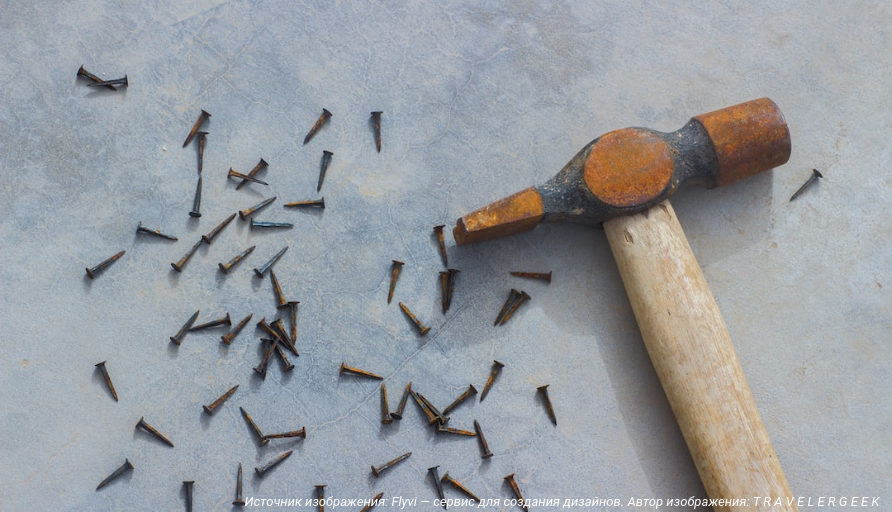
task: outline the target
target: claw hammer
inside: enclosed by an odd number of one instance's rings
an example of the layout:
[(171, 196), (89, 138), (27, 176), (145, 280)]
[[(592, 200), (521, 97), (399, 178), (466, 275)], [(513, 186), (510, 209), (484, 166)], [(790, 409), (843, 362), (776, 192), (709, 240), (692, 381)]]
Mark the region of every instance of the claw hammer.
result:
[(763, 98), (696, 116), (676, 132), (664, 133), (644, 128), (627, 128), (607, 133), (583, 147), (557, 175), (542, 186), (528, 188), (459, 218), (453, 232), (456, 243), (462, 245), (527, 231), (542, 222), (572, 222), (603, 225), (647, 349), (710, 500), (716, 500), (715, 511), (798, 511), (747, 382), (723, 319), (668, 199), (685, 182), (695, 182), (710, 188), (730, 183), (787, 163), (791, 150), (790, 134), (782, 112), (772, 100)]

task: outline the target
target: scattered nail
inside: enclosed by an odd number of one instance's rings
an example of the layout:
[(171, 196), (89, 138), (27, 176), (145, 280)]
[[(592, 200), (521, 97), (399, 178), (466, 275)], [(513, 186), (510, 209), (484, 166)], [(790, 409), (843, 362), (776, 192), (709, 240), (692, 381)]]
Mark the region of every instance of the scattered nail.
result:
[(275, 345), (276, 352), (282, 360), (283, 366), (283, 372), (289, 372), (293, 370), (295, 366), (291, 363), (287, 355), (281, 347), (281, 344), (277, 343)]
[(251, 176), (240, 173), (230, 168), (228, 173), (227, 178), (235, 178), (250, 182), (266, 185), (268, 185), (268, 183), (255, 178)]
[(537, 391), (541, 393), (543, 396), (547, 412), (553, 424), (556, 426), (557, 422), (553, 407), (547, 389), (549, 385), (544, 385), (537, 388)]
[(340, 370), (340, 374), (346, 373), (378, 380), (383, 380), (382, 376), (367, 371), (352, 367), (346, 365), (343, 361)]
[(390, 304), (394, 295), (395, 287), (400, 275), (402, 266), (404, 265), (404, 262), (396, 260), (392, 260), (391, 277), (389, 290), (388, 297), (388, 304)]
[(300, 430), (281, 433), (275, 434), (271, 434), (264, 436), (265, 439), (288, 438), (298, 437), (306, 439), (306, 430), (304, 426)]
[(813, 169), (813, 173), (811, 177), (798, 189), (790, 199), (790, 203), (799, 196), (810, 186), (818, 180), (819, 178), (823, 178), (822, 174), (816, 169)]
[(253, 368), (253, 369), (264, 381), (267, 373), (268, 363), (278, 344), (278, 338), (268, 339), (262, 337), (261, 342), (268, 342), (268, 348), (264, 352), (262, 359), (258, 366)]
[(439, 466), (429, 467), (428, 471), (432, 478), (435, 486), (435, 489), (440, 500), (445, 510), (447, 507), (446, 502), (442, 487), (439, 476), (438, 471)]
[(138, 428), (140, 428), (153, 435), (160, 440), (171, 447), (174, 447), (174, 445), (167, 437), (162, 434), (156, 429), (144, 421), (144, 418), (141, 417), (136, 426)]
[(289, 450), (273, 459), (261, 468), (255, 468), (256, 474), (261, 478), (269, 471), (289, 457), (293, 452), (293, 450)]
[(397, 410), (391, 413), (391, 417), (397, 420), (401, 420), (409, 395), (411, 391), (412, 384), (411, 380), (407, 385), (401, 398)]
[(194, 197), (192, 210), (189, 212), (189, 216), (195, 218), (201, 218), (200, 208), (201, 202), (202, 182), (202, 178), (203, 177), (199, 176), (197, 183), (195, 195)]
[(227, 346), (231, 344), (234, 339), (251, 319), (253, 315), (253, 312), (239, 322), (230, 332), (226, 334), (221, 336), (221, 339)]
[(274, 270), (270, 270), (271, 281), (277, 305), (277, 309), (283, 309), (288, 306), (288, 301), (286, 300), (281, 287), (277, 278), (276, 277)]
[(170, 338), (171, 342), (172, 342), (179, 346), (181, 343), (185, 335), (191, 328), (193, 324), (197, 318), (200, 312), (200, 310), (194, 313), (186, 322), (177, 333), (176, 335)]
[(308, 143), (315, 135), (318, 130), (332, 117), (332, 113), (327, 110), (323, 108), (323, 112), (314, 124), (306, 136), (304, 140), (304, 145)]
[(323, 150), (323, 155), (320, 166), (320, 172), (318, 181), (317, 186), (317, 192), (320, 191), (327, 172), (327, 169), (331, 163), (332, 157), (334, 153), (327, 150)]
[(523, 502), (525, 501), (519, 488), (519, 487), (514, 478), (515, 473), (513, 473), (503, 478), (508, 482), (512, 489), (516, 497), (518, 502), (518, 506), (524, 510), (528, 512), (528, 508)]
[(297, 317), (299, 301), (288, 301), (288, 305), (290, 306), (290, 316), (291, 340), (292, 344), (296, 349), (297, 333)]
[(399, 301), (399, 305), (402, 310), (408, 317), (416, 326), (419, 330), (420, 336), (424, 336), (430, 331), (430, 327), (427, 327), (422, 324), (408, 308), (406, 305)]
[(231, 268), (238, 263), (247, 256), (254, 250), (256, 246), (252, 246), (247, 249), (233, 258), (227, 263), (219, 263), (218, 265), (220, 269), (224, 274), (228, 273)]
[(453, 410), (457, 407), (469, 397), (477, 394), (476, 388), (471, 384), (466, 391), (456, 398), (454, 402), (448, 406), (443, 410), (443, 414), (447, 414)]
[(273, 196), (247, 209), (239, 211), (239, 215), (242, 220), (246, 220), (247, 217), (255, 213), (262, 208), (272, 203), (278, 197)]
[(288, 250), (288, 246), (286, 246), (278, 252), (266, 263), (260, 267), (253, 270), (258, 277), (262, 278), (265, 274), (282, 256)]
[(381, 150), (381, 115), (384, 113), (381, 111), (375, 111), (371, 112), (373, 127), (374, 125), (374, 134), (376, 147), (379, 154)]
[(242, 465), (243, 464), (239, 463), (237, 478), (236, 495), (236, 499), (232, 503), (233, 506), (243, 507), (246, 504), (243, 498), (243, 476)]
[(291, 223), (277, 222), (261, 221), (257, 221), (252, 218), (250, 224), (251, 229), (258, 228), (293, 228), (294, 225)]
[(481, 456), (484, 460), (492, 457), (493, 455), (483, 434), (482, 430), (478, 421), (474, 420), (475, 431), (480, 442), (480, 445), (483, 452)]
[(161, 233), (160, 230), (153, 230), (149, 228), (144, 227), (140, 221), (137, 228), (137, 233), (144, 233), (163, 238), (168, 240), (177, 241), (178, 239), (177, 237)]
[(96, 489), (97, 491), (108, 484), (112, 481), (120, 476), (125, 472), (129, 470), (133, 470), (134, 466), (125, 457), (125, 462), (122, 466), (117, 469), (110, 475), (99, 484)]
[(284, 204), (284, 207), (314, 207), (325, 208), (325, 202), (323, 198), (316, 200), (310, 200), (294, 202)]
[(422, 402), (427, 409), (433, 416), (433, 421), (430, 423), (438, 422), (442, 425), (444, 425), (449, 421), (449, 417), (444, 416), (429, 400), (420, 393), (416, 393), (417, 398)]
[(444, 265), (444, 267), (448, 267), (448, 261), (445, 243), (444, 238), (443, 229), (446, 225), (438, 225), (433, 228), (438, 240), (439, 248)]
[(107, 386), (112, 395), (116, 402), (118, 401), (118, 396), (114, 387), (111, 380), (105, 365), (106, 361), (101, 362), (96, 364), (95, 367), (99, 368), (103, 376)]
[(118, 253), (104, 261), (94, 267), (86, 269), (86, 273), (91, 279), (95, 278), (97, 274), (101, 273), (103, 271), (125, 254), (126, 251), (123, 250)]
[(235, 212), (217, 226), (210, 232), (206, 235), (202, 235), (202, 241), (210, 245), (215, 237), (236, 217), (236, 213)]
[(413, 391), (411, 391), (412, 396), (418, 405), (425, 414), (429, 420), (429, 424), (433, 424), (438, 422), (439, 418), (428, 406), (426, 401), (421, 398), (420, 394)]
[(446, 310), (448, 310), (451, 306), (455, 285), (456, 276), (461, 270), (453, 269), (448, 269), (447, 291), (446, 304)]
[(101, 82), (102, 83), (96, 82), (86, 84), (89, 86), (108, 86), (121, 85), (127, 87), (128, 85), (128, 78), (126, 74), (123, 78), (108, 80)]
[(318, 508), (319, 512), (324, 512), (324, 503), (325, 497), (324, 490), (327, 485), (314, 485), (317, 492), (317, 502), (319, 503)]
[(177, 272), (182, 272), (182, 270), (185, 265), (191, 258), (198, 249), (203, 242), (200, 238), (199, 241), (178, 261), (174, 263), (171, 263), (172, 268)]
[(379, 477), (381, 473), (408, 458), (411, 456), (412, 452), (408, 452), (378, 467), (372, 466), (372, 472), (375, 477)]
[(211, 114), (202, 109), (201, 113), (193, 126), (190, 131), (183, 145), (185, 148), (195, 135), (200, 127), (211, 115)]
[(203, 156), (205, 148), (206, 142), (206, 137), (208, 134), (208, 132), (203, 132), (197, 132), (199, 144), (198, 149), (198, 174), (201, 175), (203, 171)]
[(550, 271), (547, 273), (521, 272), (517, 271), (513, 271), (509, 273), (513, 276), (526, 278), (543, 280), (550, 284), (552, 276), (552, 272)]
[(281, 318), (277, 318), (270, 326), (275, 330), (277, 336), (286, 346), (294, 355), (299, 356), (292, 338), (286, 332)]
[(511, 305), (520, 297), (520, 292), (512, 288), (509, 294), (509, 297), (507, 298), (494, 323), (494, 326), (499, 324)]
[(446, 427), (442, 425), (438, 425), (437, 432), (440, 433), (447, 433), (471, 437), (475, 437), (476, 433), (472, 431), (465, 430), (454, 428)]
[(186, 501), (186, 512), (192, 512), (193, 508), (193, 489), (194, 481), (183, 481), (183, 485), (185, 489)]
[(472, 499), (477, 502), (481, 501), (479, 497), (478, 497), (463, 485), (459, 482), (450, 476), (448, 472), (443, 476), (442, 480), (451, 484), (455, 488), (461, 491), (467, 495)]
[(85, 70), (83, 64), (78, 71), (76, 76), (81, 76), (87, 78), (108, 88), (114, 91), (118, 90), (112, 85), (105, 84), (103, 80), (97, 76)]
[(447, 309), (447, 304), (449, 281), (449, 272), (444, 271), (440, 271), (439, 274), (440, 278), (441, 298), (441, 305), (442, 313), (446, 315)]
[[(252, 170), (248, 173), (247, 177), (253, 178), (263, 169), (269, 165), (262, 157)], [(243, 181), (237, 185), (236, 190), (240, 189), (243, 186), (250, 182), (244, 178)]]
[(197, 331), (220, 326), (224, 325), (231, 326), (231, 319), (229, 313), (227, 312), (226, 316), (221, 318), (204, 323), (190, 328), (189, 331)]
[(525, 291), (521, 290), (520, 292), (520, 296), (516, 298), (512, 305), (509, 308), (507, 312), (503, 316), (499, 325), (504, 325), (511, 318), (514, 313), (520, 306), (524, 302), (531, 299), (530, 295), (528, 295)]
[(239, 385), (236, 385), (227, 391), (213, 402), (209, 405), (203, 405), (204, 412), (209, 415), (213, 415), (214, 411), (218, 407), (232, 396), (237, 389), (238, 389)]
[(481, 394), (480, 400), (481, 404), (487, 395), (500, 371), (505, 365), (495, 359), (493, 362), (494, 363), (484, 388)]
[(388, 401), (386, 384), (382, 382), (381, 387), (381, 413), (382, 417), (381, 422), (383, 424), (388, 424), (392, 423), (393, 419), (389, 411), (389, 405)]
[(243, 407), (240, 407), (240, 410), (243, 416), (249, 424), (260, 442), (261, 446), (267, 445), (268, 440), (264, 441), (264, 437), (261, 431), (249, 414), (245, 411)]
[(376, 505), (378, 501), (382, 498), (384, 493), (383, 492), (379, 492), (371, 501), (368, 505), (364, 506), (360, 511), (361, 512), (370, 512)]

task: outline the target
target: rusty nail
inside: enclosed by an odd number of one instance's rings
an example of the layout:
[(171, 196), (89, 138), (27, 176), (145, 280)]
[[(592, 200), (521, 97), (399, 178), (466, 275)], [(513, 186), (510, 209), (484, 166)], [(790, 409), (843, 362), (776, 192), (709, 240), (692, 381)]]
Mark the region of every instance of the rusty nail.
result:
[(87, 86), (97, 86), (122, 85), (126, 87), (128, 86), (128, 78), (126, 74), (123, 78), (108, 80), (104, 81), (100, 83), (98, 82), (88, 83)]
[(294, 355), (299, 356), (292, 338), (291, 339), (285, 330), (282, 319), (280, 318), (275, 320), (272, 324), (269, 324), (272, 329), (274, 329), (273, 336), (276, 337), (285, 344), (285, 345)]
[(277, 309), (283, 309), (288, 306), (288, 301), (286, 300), (281, 287), (277, 278), (276, 277), (274, 270), (270, 270), (271, 281), (273, 289), (277, 304)]
[(448, 406), (443, 410), (443, 414), (447, 414), (453, 410), (457, 407), (469, 397), (477, 394), (476, 388), (471, 384), (466, 391), (456, 398), (454, 402)]
[(383, 377), (374, 373), (363, 370), (353, 367), (347, 366), (343, 361), (340, 370), (340, 374), (346, 373), (378, 380), (383, 380)]
[(316, 200), (310, 200), (294, 202), (286, 203), (285, 202), (284, 207), (314, 207), (325, 208), (324, 196), (323, 198)]
[(288, 305), (290, 306), (290, 319), (291, 337), (292, 346), (296, 348), (297, 332), (297, 317), (299, 301), (288, 301)]
[(118, 401), (118, 396), (109, 375), (105, 365), (106, 361), (102, 361), (94, 366), (100, 369), (108, 388), (116, 402)]
[(243, 478), (242, 465), (243, 464), (239, 463), (237, 478), (236, 495), (236, 499), (232, 503), (233, 506), (243, 507), (246, 504), (243, 498)]
[(451, 306), (455, 285), (455, 281), (458, 273), (460, 273), (460, 270), (454, 269), (448, 269), (447, 271), (449, 275), (447, 282), (447, 288), (446, 309), (448, 310)]
[(204, 412), (209, 415), (213, 415), (214, 411), (218, 407), (232, 396), (238, 388), (239, 386), (238, 384), (227, 391), (213, 402), (209, 405), (203, 405)]
[(374, 135), (377, 152), (380, 153), (382, 144), (381, 143), (381, 116), (383, 113), (383, 111), (371, 111), (372, 122), (374, 127)]
[(125, 472), (129, 470), (133, 470), (134, 467), (126, 457), (125, 462), (122, 466), (117, 469), (110, 475), (99, 484), (96, 489), (97, 491), (108, 484), (112, 481), (120, 476)]
[(407, 316), (416, 326), (419, 330), (420, 336), (424, 336), (430, 331), (430, 327), (425, 327), (408, 308), (406, 305), (399, 301), (399, 305), (402, 310)]
[(439, 424), (437, 430), (438, 433), (448, 433), (457, 435), (461, 435), (471, 437), (476, 437), (476, 432), (461, 429), (446, 427), (441, 424)]
[(191, 129), (182, 147), (186, 147), (198, 131), (199, 127), (212, 115), (206, 111), (202, 109), (201, 113)]
[(390, 285), (389, 289), (388, 298), (388, 304), (390, 304), (394, 295), (395, 287), (400, 275), (402, 266), (406, 263), (396, 260), (392, 260), (391, 275)]
[(545, 280), (547, 283), (551, 283), (552, 273), (550, 270), (548, 273), (520, 272), (521, 271), (513, 271), (509, 273), (513, 276), (525, 278)]
[(480, 442), (480, 445), (483, 452), (481, 456), (484, 460), (492, 457), (493, 455), (484, 436), (481, 428), (479, 423), (475, 418), (474, 423), (475, 431)]
[(253, 312), (239, 322), (230, 332), (226, 334), (221, 336), (221, 340), (227, 345), (231, 345), (231, 344), (234, 339), (251, 319), (253, 315)]
[(96, 275), (103, 271), (125, 254), (126, 251), (123, 250), (95, 266), (91, 268), (86, 268), (86, 273), (90, 279), (94, 279)]
[(270, 434), (264, 436), (265, 439), (288, 438), (298, 437), (306, 439), (306, 430), (304, 426), (300, 430), (285, 432), (284, 433)]
[(480, 498), (478, 497), (463, 485), (459, 482), (450, 476), (448, 472), (443, 476), (442, 480), (451, 484), (455, 488), (463, 492), (475, 501), (480, 502)]
[(148, 234), (169, 240), (176, 241), (179, 239), (174, 236), (161, 233), (160, 230), (153, 230), (149, 228), (144, 227), (140, 221), (137, 228), (137, 233), (144, 233)]
[(379, 492), (371, 501), (370, 503), (363, 507), (360, 511), (361, 512), (369, 512), (374, 508), (378, 501), (382, 498), (384, 493), (383, 492)]
[(261, 221), (257, 221), (252, 218), (250, 224), (251, 229), (258, 228), (289, 228), (287, 229), (293, 228), (294, 225), (291, 223), (277, 222)]
[(500, 371), (505, 365), (495, 359), (493, 362), (494, 363), (484, 388), (481, 394), (480, 400), (481, 404), (487, 395)]
[(182, 272), (182, 270), (185, 265), (191, 258), (198, 249), (204, 240), (200, 239), (178, 262), (171, 263), (172, 268), (177, 272)]
[(197, 132), (198, 140), (198, 174), (201, 175), (203, 171), (203, 156), (205, 148), (206, 142), (206, 137), (209, 133), (201, 131), (202, 132)]
[(306, 144), (313, 138), (318, 130), (332, 117), (332, 113), (327, 110), (323, 108), (323, 112), (314, 124), (306, 136), (303, 143)]
[[(253, 178), (263, 169), (269, 165), (262, 157), (253, 169), (249, 172), (247, 176)], [(240, 189), (243, 186), (250, 182), (244, 178), (243, 181), (237, 185), (236, 190)]]
[(175, 343), (176, 345), (180, 345), (185, 335), (191, 328), (198, 316), (200, 312), (200, 310), (194, 313), (186, 322), (177, 333), (176, 335), (170, 338), (171, 342)]
[(439, 420), (438, 416), (431, 411), (428, 407), (426, 401), (421, 398), (420, 394), (412, 390), (411, 394), (418, 405), (429, 419), (429, 424), (434, 424)]
[(499, 325), (503, 325), (511, 318), (514, 313), (520, 306), (524, 302), (531, 299), (530, 295), (528, 295), (525, 291), (521, 290), (520, 292), (520, 296), (515, 299), (514, 303), (510, 306), (508, 310), (504, 315)]
[(441, 303), (442, 313), (446, 315), (447, 309), (447, 305), (449, 282), (449, 272), (444, 271), (440, 271), (439, 274), (440, 278), (441, 298)]
[(537, 388), (537, 389), (543, 396), (547, 412), (553, 424), (556, 426), (557, 422), (555, 414), (551, 400), (547, 388), (550, 386), (544, 385)]
[(231, 168), (230, 169), (227, 175), (227, 178), (235, 178), (250, 182), (266, 185), (268, 185), (268, 183), (255, 178), (251, 176), (240, 173)]
[(327, 172), (327, 170), (330, 164), (334, 153), (327, 150), (323, 150), (323, 155), (320, 166), (320, 172), (318, 181), (317, 186), (317, 192), (320, 191)]
[(276, 352), (282, 360), (283, 364), (283, 372), (289, 372), (293, 370), (295, 366), (292, 364), (283, 349), (282, 349), (280, 344), (276, 343), (275, 346)]
[(268, 262), (264, 264), (260, 267), (253, 270), (258, 277), (262, 278), (269, 269), (282, 257), (289, 247), (285, 245), (285, 247), (275, 254)]
[(512, 288), (509, 294), (509, 296), (506, 300), (495, 321), (493, 325), (499, 325), (499, 324), (511, 305), (520, 297), (520, 292)]
[(256, 246), (252, 246), (247, 249), (241, 253), (232, 258), (228, 263), (219, 263), (218, 265), (220, 269), (224, 274), (229, 272), (230, 269), (239, 262), (246, 257), (254, 250)]
[(185, 489), (186, 501), (185, 506), (186, 504), (186, 512), (192, 512), (193, 508), (193, 489), (194, 481), (182, 481)]
[(324, 490), (327, 485), (314, 485), (317, 492), (317, 500), (319, 504), (318, 507), (319, 512), (324, 512), (324, 505), (325, 495)]
[(78, 69), (77, 76), (81, 76), (89, 79), (97, 83), (99, 83), (108, 88), (114, 91), (118, 90), (112, 85), (105, 84), (103, 80), (97, 76), (89, 72), (85, 69), (83, 65)]
[(435, 489), (440, 500), (445, 510), (447, 507), (445, 498), (438, 472), (439, 466), (429, 467), (428, 471), (432, 478), (435, 486)]
[(274, 196), (244, 210), (238, 211), (239, 215), (242, 220), (246, 220), (247, 217), (255, 213), (262, 208), (272, 203), (278, 197)]
[(388, 424), (392, 423), (393, 419), (391, 415), (389, 410), (389, 406), (387, 394), (387, 389), (386, 384), (382, 381), (381, 388), (381, 416), (382, 414), (381, 423), (384, 424)]
[(252, 369), (265, 380), (269, 361), (278, 344), (278, 338), (269, 339), (267, 338), (262, 338), (261, 342), (268, 342), (269, 346), (264, 352), (262, 359), (258, 366)]
[(823, 178), (822, 174), (816, 169), (813, 169), (813, 173), (811, 177), (798, 189), (790, 199), (790, 203), (796, 198), (802, 194), (805, 190), (820, 178)]
[(442, 413), (425, 397), (420, 393), (416, 393), (417, 398), (422, 402), (427, 409), (433, 416), (431, 424), (438, 422), (442, 425), (444, 425), (448, 422), (450, 418), (446, 416)]
[(513, 473), (503, 478), (508, 482), (512, 489), (519, 503), (518, 504), (523, 510), (527, 511), (528, 507), (524, 504), (521, 503), (525, 501), (517, 483), (516, 482), (514, 477), (515, 473)]
[(140, 428), (153, 435), (160, 440), (171, 447), (174, 447), (174, 445), (167, 437), (162, 434), (156, 429), (144, 421), (142, 416), (135, 427)]
[(202, 236), (202, 241), (210, 245), (215, 237), (236, 217), (236, 213), (235, 212), (217, 226), (207, 234)]
[(407, 385), (401, 398), (398, 406), (395, 412), (391, 412), (391, 417), (397, 420), (401, 420), (409, 395), (411, 391), (412, 384), (411, 380)]
[(440, 253), (443, 260), (444, 267), (448, 266), (448, 261), (445, 243), (444, 238), (443, 229), (446, 225), (438, 225), (433, 228), (437, 238), (439, 246)]
[(202, 189), (202, 184), (203, 182), (200, 174), (197, 183), (195, 195), (193, 201), (193, 205), (192, 209), (189, 213), (189, 216), (195, 218), (200, 218), (201, 216), (200, 210)]
[(262, 447), (269, 442), (264, 440), (264, 436), (259, 428), (248, 413), (244, 410), (243, 406), (239, 408), (243, 416), (249, 424), (252, 429), (255, 433)]
[(225, 317), (222, 317), (190, 328), (189, 331), (197, 331), (220, 326), (224, 325), (231, 326), (231, 319), (229, 313), (227, 312)]
[(255, 467), (255, 471), (257, 475), (261, 478), (269, 471), (276, 466), (288, 458), (293, 452), (293, 450), (289, 450), (273, 459), (267, 463), (267, 464), (260, 468)]
[(379, 477), (381, 473), (408, 458), (411, 456), (412, 452), (408, 452), (396, 458), (377, 467), (372, 466), (372, 471), (375, 477)]

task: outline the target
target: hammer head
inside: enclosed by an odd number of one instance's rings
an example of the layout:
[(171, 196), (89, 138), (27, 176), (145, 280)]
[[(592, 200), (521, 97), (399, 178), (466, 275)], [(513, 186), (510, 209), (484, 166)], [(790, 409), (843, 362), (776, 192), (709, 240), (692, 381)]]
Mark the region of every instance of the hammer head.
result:
[(694, 117), (683, 128), (671, 133), (663, 133), (644, 128), (627, 128), (607, 133), (588, 144), (553, 178), (543, 185), (525, 189), (460, 218), (453, 232), (456, 243), (462, 245), (527, 231), (542, 222), (572, 222), (596, 225), (613, 217), (641, 212), (669, 197), (685, 182), (699, 183), (710, 188), (727, 184), (781, 165), (788, 161), (791, 150), (790, 134), (783, 115), (775, 103), (766, 97)]

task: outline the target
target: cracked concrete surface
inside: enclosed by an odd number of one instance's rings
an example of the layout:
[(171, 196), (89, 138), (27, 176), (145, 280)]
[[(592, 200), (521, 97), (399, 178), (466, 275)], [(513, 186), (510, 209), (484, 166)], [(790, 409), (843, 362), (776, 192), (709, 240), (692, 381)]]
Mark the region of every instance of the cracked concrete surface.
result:
[[(0, 191), (0, 219), (3, 344), (0, 350), (0, 510), (105, 510), (182, 509), (182, 480), (195, 480), (195, 510), (229, 509), (239, 461), (245, 467), (245, 496), (311, 499), (316, 483), (338, 498), (436, 498), (425, 468), (438, 464), (482, 497), (512, 498), (501, 477), (514, 472), (526, 498), (619, 498), (625, 511), (628, 499), (704, 496), (701, 485), (643, 346), (604, 235), (596, 228), (548, 224), (520, 236), (458, 249), (447, 236), (450, 266), (461, 269), (451, 311), (440, 314), (437, 272), (443, 269), (431, 228), (552, 176), (587, 142), (612, 129), (638, 125), (671, 132), (697, 114), (767, 95), (786, 113), (794, 149), (788, 165), (721, 190), (686, 189), (672, 201), (726, 318), (750, 385), (795, 496), (878, 496), (891, 501), (889, 298), (890, 111), (890, 6), (877, 1), (670, 5), (660, 2), (369, 3), (155, 2), (150, 5), (76, 0), (8, 3), (0, 20), (0, 164), (6, 172)], [(508, 363), (487, 400), (458, 407), (450, 423), (463, 429), (480, 420), (496, 457), (481, 462), (476, 439), (434, 436), (411, 401), (402, 422), (380, 425), (378, 383), (337, 374), (341, 360), (385, 375), (393, 409), (407, 381), (442, 408), (471, 383), (481, 389), (494, 358)], [(251, 272), (284, 245), (291, 247), (275, 268), (287, 296), (300, 302), (297, 368), (286, 375), (274, 361), (264, 382), (252, 374), (260, 356), (256, 320), (277, 316), (269, 283)], [(274, 194), (280, 198), (256, 218), (295, 223), (292, 230), (260, 233), (237, 219), (177, 275), (168, 266), (226, 216)], [(229, 312), (235, 322), (251, 312), (255, 318), (230, 347), (220, 344), (221, 329), (189, 334), (178, 349), (167, 340), (197, 308), (202, 322)], [(196, 177), (196, 151), (181, 144), (202, 107), (212, 113), (205, 156), (202, 219), (189, 219)], [(280, 204), (313, 197), (323, 148), (335, 152), (323, 189), (325, 211), (291, 211)], [(305, 441), (275, 440), (259, 448), (237, 407), (243, 406), (268, 433), (307, 427)], [(522, 287), (534, 297), (506, 326), (490, 325), (510, 287)], [(226, 170), (248, 171), (262, 157), (271, 165), (260, 177), (271, 184), (236, 190)], [(128, 75), (131, 85), (116, 92), (88, 86), (74, 75), (80, 65), (105, 79)], [(93, 282), (84, 277), (84, 269), (125, 248), (126, 255)], [(256, 251), (229, 275), (217, 273), (217, 263), (256, 243)], [(289, 448), (296, 454), (260, 481), (251, 470)], [(98, 493), (94, 487), (128, 457), (137, 469)], [(815, 166), (826, 178), (794, 203), (787, 200)], [(512, 279), (509, 270), (555, 271), (551, 285)], [(406, 261), (392, 305), (386, 303), (391, 259)], [(383, 151), (376, 154), (368, 119), (371, 110), (382, 110)], [(174, 243), (133, 234), (139, 221), (181, 237)], [(553, 428), (534, 390), (548, 383), (559, 425)], [(433, 331), (422, 339), (398, 309), (403, 300)], [(173, 449), (134, 429), (141, 416), (173, 440)], [(413, 457), (379, 479), (370, 468), (409, 450)], [(307, 146), (301, 140), (325, 106), (335, 115)], [(93, 364), (105, 359), (121, 400), (115, 404)], [(200, 409), (236, 383), (241, 387), (211, 418)]]

